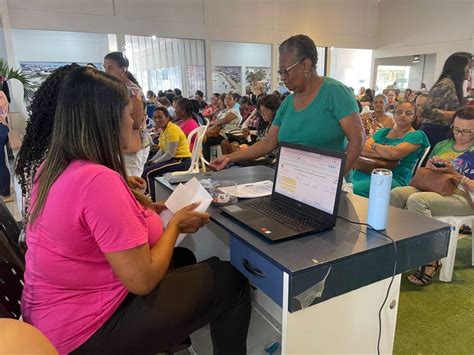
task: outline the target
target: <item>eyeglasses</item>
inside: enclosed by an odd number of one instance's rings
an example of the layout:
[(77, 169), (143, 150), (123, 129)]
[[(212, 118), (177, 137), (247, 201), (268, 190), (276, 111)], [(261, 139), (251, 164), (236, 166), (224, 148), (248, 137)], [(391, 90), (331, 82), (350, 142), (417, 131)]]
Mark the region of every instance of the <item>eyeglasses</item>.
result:
[(405, 111), (401, 110), (397, 110), (396, 109), (395, 114), (401, 116), (399, 115), (405, 114), (407, 116), (413, 116), (415, 113), (412, 111)]
[(289, 76), (289, 72), (297, 65), (303, 62), (301, 60), (297, 62), (285, 69), (282, 69), (278, 70), (278, 74), (282, 77), (287, 77)]
[(469, 129), (464, 129), (462, 130), (456, 127), (452, 127), (453, 133), (455, 135), (461, 134), (459, 135), (464, 136), (468, 136), (473, 134), (473, 130)]

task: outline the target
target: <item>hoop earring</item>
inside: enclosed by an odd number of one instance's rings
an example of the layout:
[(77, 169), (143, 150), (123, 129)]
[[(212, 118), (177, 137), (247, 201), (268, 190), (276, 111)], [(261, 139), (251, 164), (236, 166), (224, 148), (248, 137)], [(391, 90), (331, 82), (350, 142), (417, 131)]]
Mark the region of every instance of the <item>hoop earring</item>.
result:
[(308, 78), (309, 77), (309, 73), (310, 72), (306, 71), (304, 73), (305, 78)]

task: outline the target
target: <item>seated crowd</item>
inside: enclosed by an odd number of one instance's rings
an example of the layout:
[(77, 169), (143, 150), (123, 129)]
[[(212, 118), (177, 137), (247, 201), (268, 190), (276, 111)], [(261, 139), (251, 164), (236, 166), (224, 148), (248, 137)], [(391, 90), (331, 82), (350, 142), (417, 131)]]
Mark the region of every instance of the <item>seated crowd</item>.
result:
[[(207, 102), (202, 91), (197, 90), (193, 98), (185, 98), (181, 89), (143, 93), (139, 84), (128, 70), (128, 61), (121, 52), (110, 52), (104, 59), (105, 73), (91, 67), (74, 64), (61, 67), (45, 80), (34, 96), (24, 141), (15, 168), (23, 193), (27, 243), (25, 283), (21, 306), (24, 320), (38, 327), (61, 353), (144, 353), (173, 352), (194, 331), (210, 323), (214, 354), (246, 354), (246, 341), (251, 309), (248, 280), (228, 263), (214, 258), (197, 263), (192, 251), (174, 246), (180, 233), (194, 233), (210, 220), (209, 214), (195, 211), (197, 203), (180, 209), (165, 226), (159, 215), (166, 207), (155, 199), (154, 178), (165, 173), (189, 169), (196, 142), (187, 139), (200, 126), (207, 126), (203, 142), (203, 155), (213, 169), (223, 169), (230, 163), (248, 162), (272, 164), (280, 141), (346, 152), (345, 176), (353, 185), (354, 194), (369, 196), (370, 172), (361, 168), (361, 158), (393, 171), (391, 205), (426, 215), (472, 215), (474, 118), (474, 108), (467, 107), (459, 95), (457, 77), (463, 75), (470, 60), (460, 67), (458, 58), (451, 63), (448, 57), (443, 73), (430, 92), (406, 90), (402, 93), (391, 87), (376, 96), (373, 90), (362, 88), (357, 96), (347, 86), (332, 78), (319, 76), (316, 71), (318, 56), (315, 43), (306, 35), (287, 38), (279, 47), (279, 74), (292, 94), (267, 93), (254, 77), (248, 94), (242, 97), (236, 93), (214, 93)], [(409, 186), (419, 164), (431, 149), (425, 168), (440, 174), (448, 174), (456, 189), (450, 196)], [(408, 280), (417, 285), (426, 285), (441, 266), (437, 260), (417, 270)], [(440, 95), (450, 101), (443, 104)]]

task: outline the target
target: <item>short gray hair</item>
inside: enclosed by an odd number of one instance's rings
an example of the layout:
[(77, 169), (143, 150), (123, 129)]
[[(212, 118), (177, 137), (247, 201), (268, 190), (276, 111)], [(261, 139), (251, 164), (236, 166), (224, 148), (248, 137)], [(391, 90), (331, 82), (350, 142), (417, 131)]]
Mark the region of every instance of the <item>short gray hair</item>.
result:
[(399, 106), (403, 104), (408, 104), (412, 106), (413, 110), (416, 110), (416, 106), (414, 102), (403, 100), (405, 101), (400, 101), (395, 107), (395, 111), (398, 107)]
[(299, 61), (303, 61), (305, 59), (310, 59), (312, 63), (312, 67), (315, 68), (318, 61), (318, 55), (317, 48), (313, 40), (307, 35), (300, 34), (287, 38), (279, 47), (279, 53), (293, 53)]
[(388, 97), (386, 95), (382, 94), (379, 94), (375, 96), (374, 99), (374, 100), (378, 98), (378, 97), (382, 97), (385, 103), (388, 102)]

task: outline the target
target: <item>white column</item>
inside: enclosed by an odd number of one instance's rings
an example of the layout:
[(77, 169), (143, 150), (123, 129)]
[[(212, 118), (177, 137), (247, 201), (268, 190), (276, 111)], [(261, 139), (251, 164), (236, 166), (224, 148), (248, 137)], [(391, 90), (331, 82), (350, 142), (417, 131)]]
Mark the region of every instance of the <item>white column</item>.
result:
[(208, 102), (210, 102), (210, 97), (211, 99), (213, 91), (212, 84), (212, 40), (206, 39), (204, 44), (205, 46), (205, 61), (206, 83), (206, 97), (208, 98)]
[(117, 40), (117, 35), (115, 34), (108, 34), (108, 48), (109, 52), (113, 52), (118, 51)]
[[(15, 126), (25, 119), (27, 114), (26, 106), (23, 97), (24, 92), (22, 84), (15, 80), (8, 81), (11, 95), (10, 112), (12, 113), (10, 116), (12, 125)], [(1, 21), (3, 29), (3, 38), (0, 40), (4, 41), (6, 53), (7, 64), (11, 67), (18, 68), (19, 64), (15, 55), (11, 30), (7, 0), (0, 0), (0, 5)]]
[(6, 53), (7, 59), (8, 64), (12, 67), (16, 67), (19, 65), (15, 61), (15, 57), (13, 48), (13, 44), (10, 24), (8, 6), (7, 0), (0, 0), (0, 7), (1, 19), (3, 30), (4, 38), (1, 39), (5, 42)]
[(123, 52), (125, 52), (125, 44), (126, 46), (125, 38), (125, 34), (119, 33), (117, 33), (116, 36), (116, 42), (117, 50)]
[(278, 88), (279, 79), (278, 68), (279, 58), (279, 54), (278, 50), (279, 44), (274, 42), (272, 45), (272, 51), (271, 72), (271, 85), (272, 91), (277, 90)]

